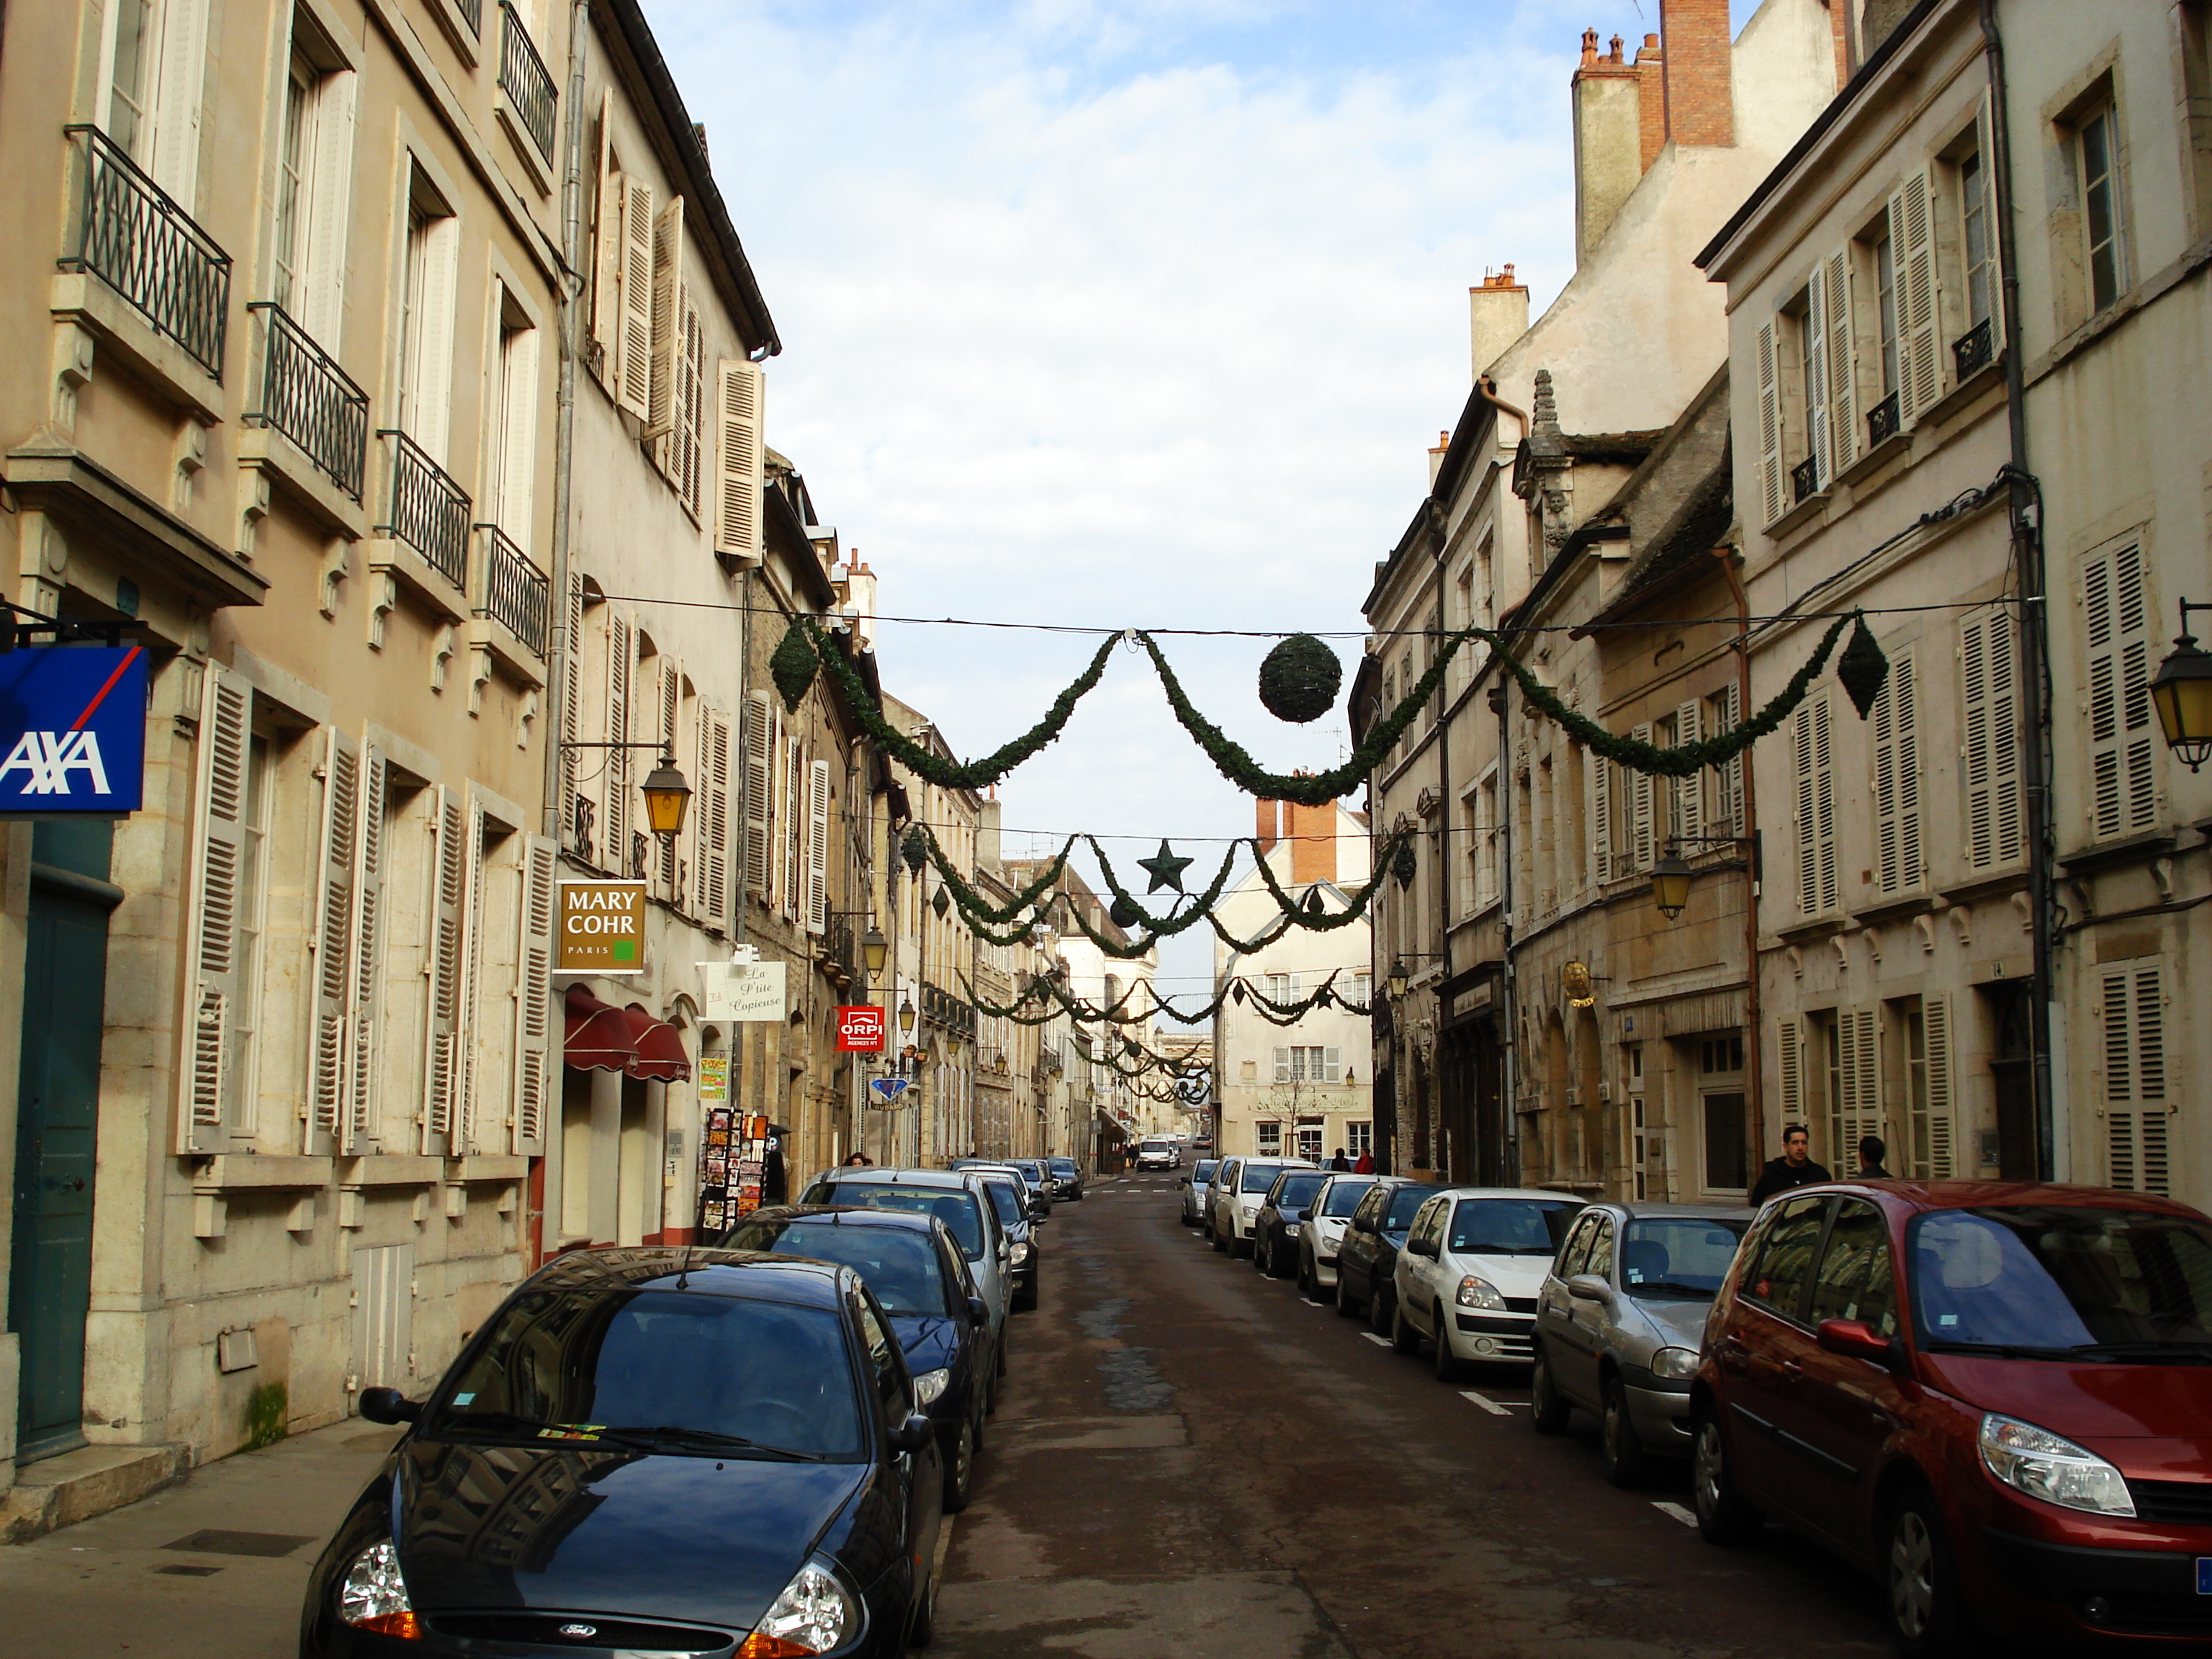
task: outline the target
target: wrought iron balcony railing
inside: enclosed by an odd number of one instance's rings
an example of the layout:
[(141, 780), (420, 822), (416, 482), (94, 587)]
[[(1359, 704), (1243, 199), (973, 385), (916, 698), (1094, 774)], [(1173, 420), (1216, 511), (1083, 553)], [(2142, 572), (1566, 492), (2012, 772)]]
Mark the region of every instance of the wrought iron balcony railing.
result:
[(487, 523), (475, 526), (484, 533), (484, 556), (483, 560), (481, 612), (507, 627), (514, 636), (542, 659), (546, 653), (550, 604), (550, 580), (499, 526)]
[(1878, 446), (1896, 434), (1901, 428), (1901, 407), (1899, 393), (1893, 390), (1869, 410), (1867, 418), (1870, 447)]
[(74, 248), (59, 263), (63, 270), (88, 270), (100, 278), (220, 382), (226, 339), (231, 264), (230, 257), (103, 131), (88, 124), (64, 129), (80, 146), (83, 174)]
[(1816, 493), (1819, 486), (1819, 467), (1817, 457), (1808, 457), (1792, 468), (1790, 474), (1793, 489), (1793, 504), (1804, 502)]
[(554, 145), (556, 103), (556, 87), (511, 0), (501, 0), (502, 40), (499, 85), (506, 93), (543, 157), (550, 163)]
[(260, 313), (264, 326), (259, 408), (243, 416), (246, 422), (271, 427), (285, 434), (353, 501), (360, 501), (363, 491), (368, 433), (368, 395), (272, 301), (249, 304), (247, 311)]
[(465, 588), (468, 539), (471, 520), (471, 497), (401, 430), (386, 428), (376, 434), (392, 441), (392, 454), (386, 518), (376, 529), (407, 544), (456, 586)]
[(1957, 379), (1963, 381), (1990, 363), (1995, 359), (1993, 319), (1985, 318), (1953, 343)]

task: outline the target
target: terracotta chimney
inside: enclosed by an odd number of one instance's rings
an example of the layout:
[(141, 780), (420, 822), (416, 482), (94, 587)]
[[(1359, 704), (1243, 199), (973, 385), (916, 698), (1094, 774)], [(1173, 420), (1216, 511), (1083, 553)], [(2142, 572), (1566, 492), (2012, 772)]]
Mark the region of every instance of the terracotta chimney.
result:
[(1255, 799), (1255, 834), (1262, 857), (1273, 849), (1279, 839), (1278, 823), (1279, 803), (1270, 799)]
[(1336, 809), (1333, 804), (1309, 807), (1292, 803), (1287, 806), (1285, 833), (1293, 837), (1291, 882), (1294, 886), (1304, 886), (1318, 882), (1334, 882), (1337, 877), (1337, 852), (1335, 835)]
[(1661, 0), (1667, 138), (1678, 145), (1733, 146), (1732, 47), (1729, 0)]
[(1428, 480), (1432, 488), (1435, 483), (1449, 450), (1450, 434), (1448, 430), (1440, 430), (1437, 445), (1429, 451)]
[(1660, 38), (1656, 33), (1645, 33), (1633, 65), (1638, 78), (1639, 107), (1640, 167), (1647, 172), (1666, 141), (1662, 53)]

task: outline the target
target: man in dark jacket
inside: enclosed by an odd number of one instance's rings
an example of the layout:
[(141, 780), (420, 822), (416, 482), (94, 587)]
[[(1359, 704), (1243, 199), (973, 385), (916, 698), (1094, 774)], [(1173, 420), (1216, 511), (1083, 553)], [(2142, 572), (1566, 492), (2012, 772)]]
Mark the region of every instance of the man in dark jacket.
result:
[(1777, 1194), (1800, 1187), (1832, 1181), (1831, 1172), (1809, 1158), (1809, 1133), (1802, 1125), (1790, 1124), (1784, 1129), (1784, 1156), (1768, 1161), (1750, 1195), (1750, 1202), (1755, 1206)]
[(1880, 1137), (1869, 1134), (1862, 1138), (1858, 1149), (1860, 1167), (1854, 1178), (1861, 1181), (1892, 1179), (1891, 1173), (1885, 1168), (1886, 1144)]

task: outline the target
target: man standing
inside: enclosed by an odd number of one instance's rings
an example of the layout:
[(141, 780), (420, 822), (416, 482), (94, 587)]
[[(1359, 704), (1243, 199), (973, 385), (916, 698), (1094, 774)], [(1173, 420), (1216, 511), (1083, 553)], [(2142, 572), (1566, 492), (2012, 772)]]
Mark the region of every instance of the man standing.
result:
[(1750, 1195), (1750, 1202), (1755, 1206), (1777, 1194), (1800, 1187), (1827, 1182), (1833, 1178), (1827, 1170), (1809, 1159), (1809, 1135), (1804, 1125), (1790, 1124), (1783, 1132), (1784, 1156), (1768, 1161)]
[(1340, 1147), (1336, 1150), (1327, 1168), (1333, 1171), (1349, 1171), (1352, 1167), (1344, 1149)]
[(1858, 1146), (1859, 1168), (1854, 1178), (1861, 1181), (1893, 1179), (1884, 1165), (1887, 1145), (1880, 1137), (1869, 1134), (1862, 1138)]

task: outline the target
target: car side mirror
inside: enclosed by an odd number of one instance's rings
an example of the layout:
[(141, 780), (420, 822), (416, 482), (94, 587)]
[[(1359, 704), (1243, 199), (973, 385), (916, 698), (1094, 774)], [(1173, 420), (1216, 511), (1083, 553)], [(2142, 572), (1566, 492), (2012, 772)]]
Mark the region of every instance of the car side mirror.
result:
[(967, 1312), (971, 1325), (979, 1328), (988, 1324), (989, 1317), (988, 1305), (983, 1298), (978, 1296), (972, 1296), (967, 1298)]
[(1825, 1352), (1862, 1358), (1896, 1371), (1905, 1358), (1902, 1345), (1895, 1340), (1882, 1337), (1863, 1321), (1832, 1319), (1821, 1322), (1816, 1331), (1816, 1343)]
[(934, 1428), (928, 1416), (921, 1412), (913, 1412), (888, 1437), (890, 1446), (898, 1453), (913, 1453), (921, 1451), (931, 1443), (934, 1437)]
[(1570, 1297), (1578, 1299), (1602, 1303), (1609, 1301), (1612, 1294), (1611, 1288), (1602, 1276), (1592, 1273), (1577, 1273), (1568, 1279), (1566, 1287)]
[(1030, 1207), (1029, 1214), (1031, 1220), (1040, 1222), (1048, 1218), (1049, 1206), (1040, 1201), (1032, 1204)]
[(1406, 1248), (1409, 1254), (1430, 1259), (1437, 1259), (1439, 1255), (1438, 1248), (1433, 1241), (1424, 1239), (1409, 1242)]
[(418, 1419), (422, 1408), (422, 1404), (407, 1399), (399, 1389), (386, 1387), (373, 1387), (362, 1390), (359, 1401), (360, 1413), (365, 1419), (382, 1425), (393, 1425)]

